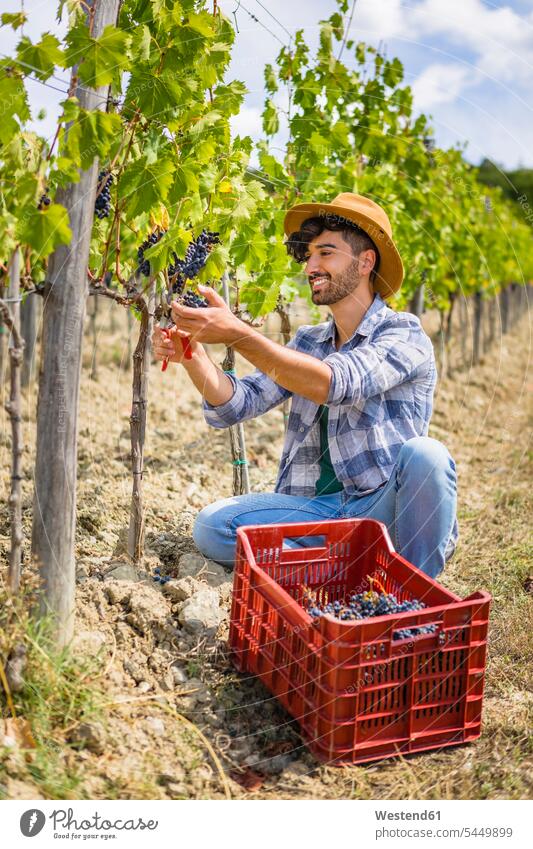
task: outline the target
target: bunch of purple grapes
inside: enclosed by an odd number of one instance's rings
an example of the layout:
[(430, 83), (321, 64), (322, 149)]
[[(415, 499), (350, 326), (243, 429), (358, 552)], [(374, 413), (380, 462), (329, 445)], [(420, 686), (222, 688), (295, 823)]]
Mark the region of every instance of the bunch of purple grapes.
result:
[[(347, 600), (337, 600), (323, 604), (317, 602), (315, 593), (306, 590), (303, 601), (304, 607), (311, 616), (317, 619), (327, 613), (343, 621), (356, 621), (372, 617), (421, 610), (427, 606), (417, 599), (406, 600), (400, 603), (394, 595), (381, 592), (371, 591), (350, 595)], [(400, 629), (394, 632), (393, 639), (403, 639), (425, 634), (433, 633), (436, 629), (436, 624)]]
[(51, 204), (51, 200), (48, 196), (49, 188), (46, 188), (39, 201), (37, 207), (38, 210), (42, 210), (43, 208), (47, 207)]
[[(199, 236), (191, 241), (186, 250), (185, 256), (182, 260), (173, 251), (173, 261), (168, 267), (167, 272), (172, 284), (169, 300), (171, 294), (179, 295), (183, 293), (187, 279), (193, 279), (205, 265), (209, 254), (215, 244), (220, 243), (219, 233), (208, 231), (204, 229)], [(166, 231), (161, 229), (150, 234), (138, 249), (137, 253), (140, 273), (147, 277), (150, 277), (150, 262), (143, 256), (146, 250), (157, 243)], [(205, 305), (197, 302), (196, 306)]]
[(195, 293), (190, 291), (186, 291), (183, 295), (181, 299), (183, 305), (188, 307), (197, 308), (204, 308), (209, 306), (208, 302), (206, 299)]
[(95, 202), (95, 214), (100, 220), (109, 216), (111, 199), (110, 188), (113, 182), (113, 175), (107, 171), (103, 170), (99, 172), (97, 188), (97, 194)]
[(146, 277), (150, 277), (150, 261), (144, 258), (144, 252), (149, 248), (156, 244), (161, 238), (166, 231), (162, 230), (151, 232), (150, 236), (142, 243), (137, 252), (138, 264), (139, 262), (138, 269), (141, 274)]
[(180, 260), (174, 252), (174, 263), (169, 266), (168, 273), (172, 281), (172, 293), (178, 295), (182, 294), (187, 279), (193, 279), (205, 265), (209, 254), (215, 245), (220, 243), (219, 233), (210, 231), (204, 229), (197, 238), (192, 240), (188, 246), (184, 258)]

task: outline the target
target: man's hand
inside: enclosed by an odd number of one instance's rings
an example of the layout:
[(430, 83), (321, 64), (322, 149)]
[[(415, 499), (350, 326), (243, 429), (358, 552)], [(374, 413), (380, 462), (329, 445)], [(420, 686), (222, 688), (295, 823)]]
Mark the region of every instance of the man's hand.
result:
[(164, 330), (156, 325), (152, 337), (153, 351), (156, 359), (162, 361), (166, 360), (182, 364), (191, 380), (200, 393), (208, 403), (214, 406), (225, 404), (232, 397), (234, 390), (234, 386), (230, 378), (220, 369), (213, 364), (202, 345), (189, 339), (189, 345), (193, 356), (189, 359), (185, 357), (180, 335), (176, 327), (172, 327)]
[(241, 336), (245, 326), (231, 311), (225, 302), (210, 286), (198, 286), (199, 292), (205, 297), (209, 304), (207, 308), (192, 308), (173, 302), (171, 306), (173, 320), (177, 329), (177, 334), (183, 337), (190, 336), (194, 342), (215, 343), (223, 343), (229, 346), (233, 345)]
[[(152, 336), (152, 346), (155, 359), (159, 361), (167, 360), (179, 364), (183, 363), (185, 359), (184, 351), (180, 336), (178, 333), (177, 328), (173, 327), (164, 330), (158, 326), (155, 326)], [(190, 348), (193, 355), (201, 346), (197, 343), (190, 340)]]

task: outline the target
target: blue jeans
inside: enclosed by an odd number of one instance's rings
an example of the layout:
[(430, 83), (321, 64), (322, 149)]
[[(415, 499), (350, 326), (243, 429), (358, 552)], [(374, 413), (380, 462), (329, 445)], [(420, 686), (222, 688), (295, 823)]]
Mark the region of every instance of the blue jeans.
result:
[[(458, 539), (458, 525), (456, 516), (457, 484), (455, 464), (445, 446), (433, 438), (416, 436), (403, 444), (389, 481), (367, 496), (351, 496), (343, 492), (311, 498), (273, 493), (253, 493), (219, 500), (203, 509), (198, 516), (193, 531), (195, 544), (204, 556), (227, 566), (234, 566), (237, 528), (244, 525), (261, 525), (334, 519), (367, 517), (382, 521), (387, 527), (396, 551), (431, 577), (438, 576), (453, 553)], [(307, 537), (292, 545), (313, 545), (313, 537)]]

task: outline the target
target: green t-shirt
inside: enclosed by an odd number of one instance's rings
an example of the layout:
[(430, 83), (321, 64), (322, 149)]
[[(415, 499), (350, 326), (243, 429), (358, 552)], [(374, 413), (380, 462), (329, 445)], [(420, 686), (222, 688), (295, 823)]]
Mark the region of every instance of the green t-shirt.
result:
[(328, 438), (328, 407), (321, 404), (319, 413), (320, 435), (320, 474), (316, 484), (315, 495), (326, 495), (341, 491), (343, 487), (342, 483), (336, 477), (331, 461)]

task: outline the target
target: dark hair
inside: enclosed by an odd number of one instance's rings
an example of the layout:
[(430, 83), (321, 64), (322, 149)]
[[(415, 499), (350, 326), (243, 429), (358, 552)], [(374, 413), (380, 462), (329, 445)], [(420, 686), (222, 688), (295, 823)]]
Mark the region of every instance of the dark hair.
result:
[(340, 232), (344, 240), (351, 246), (354, 256), (358, 256), (362, 251), (372, 249), (376, 254), (376, 263), (369, 278), (372, 282), (375, 278), (379, 267), (380, 255), (374, 242), (366, 232), (356, 224), (343, 216), (328, 213), (327, 215), (308, 218), (302, 224), (300, 230), (292, 232), (285, 243), (288, 254), (300, 263), (304, 263), (306, 259), (308, 244), (325, 230)]

